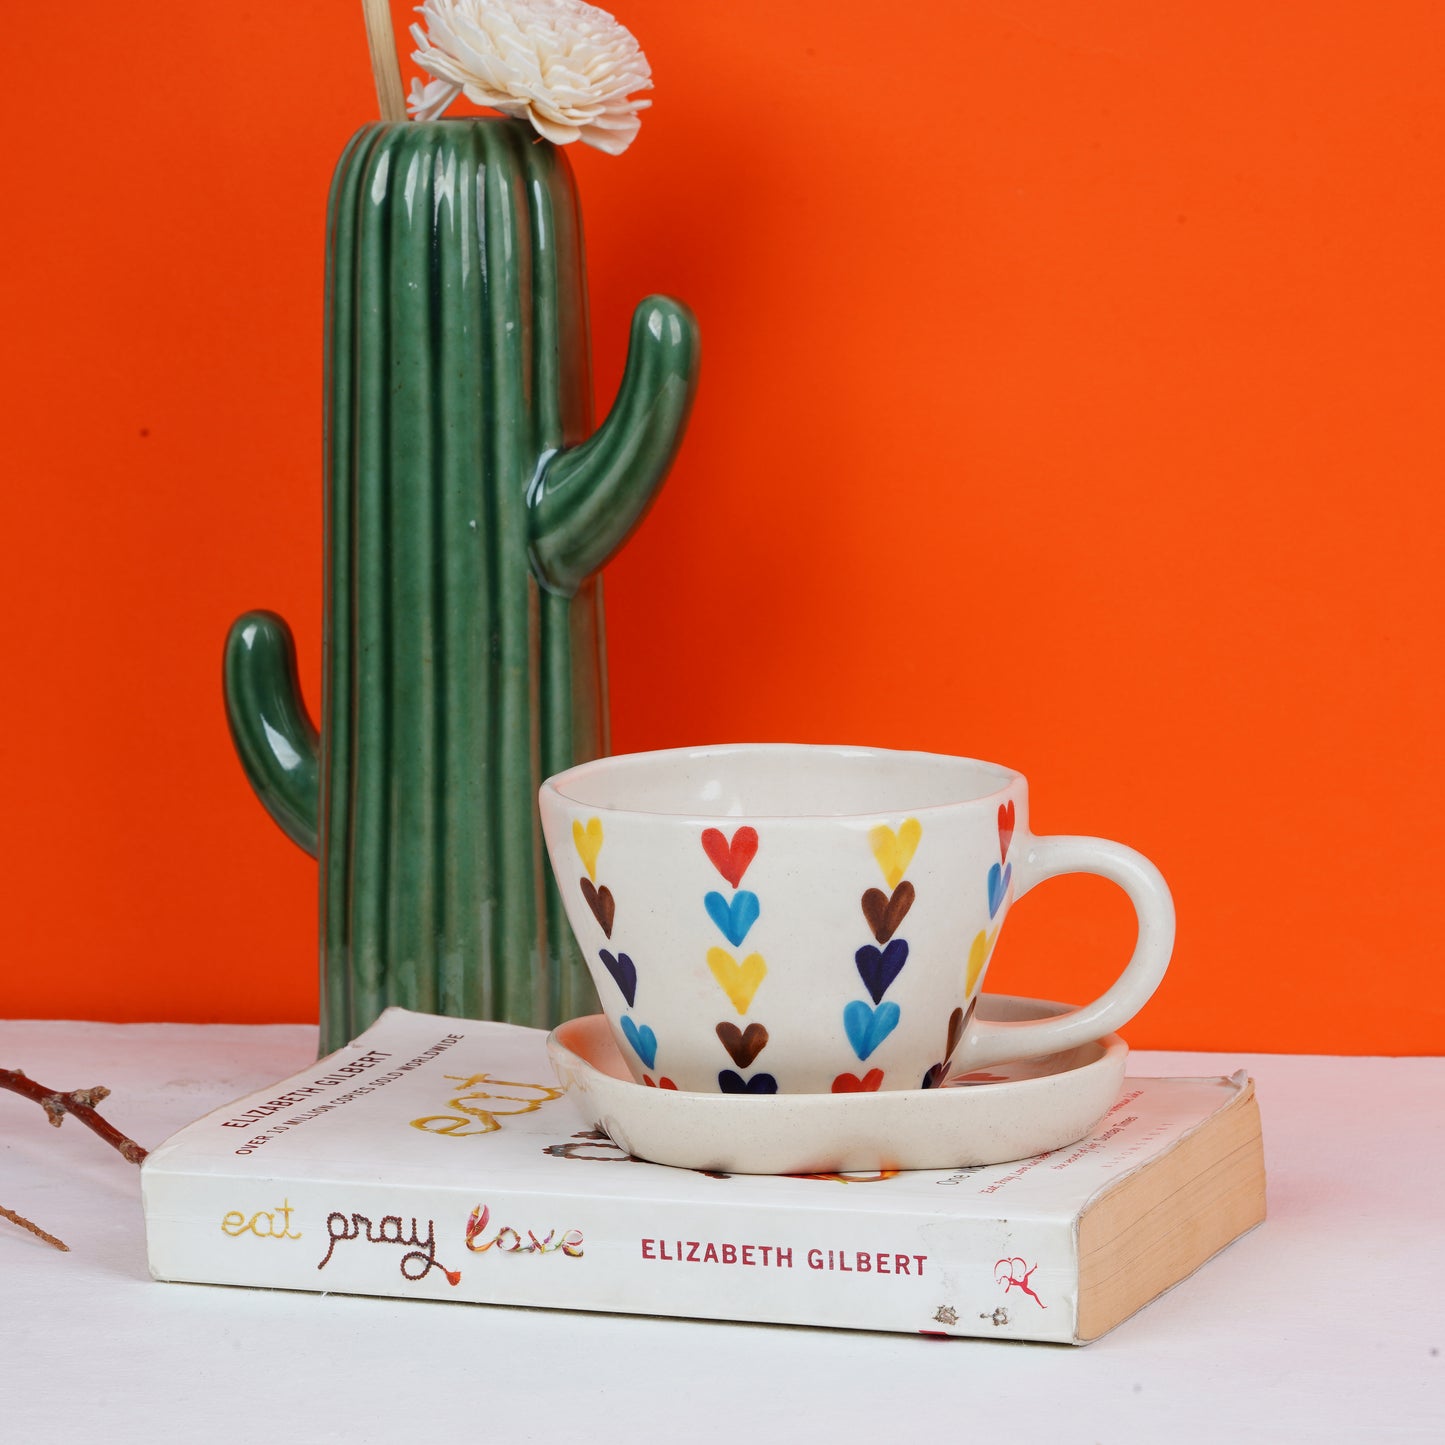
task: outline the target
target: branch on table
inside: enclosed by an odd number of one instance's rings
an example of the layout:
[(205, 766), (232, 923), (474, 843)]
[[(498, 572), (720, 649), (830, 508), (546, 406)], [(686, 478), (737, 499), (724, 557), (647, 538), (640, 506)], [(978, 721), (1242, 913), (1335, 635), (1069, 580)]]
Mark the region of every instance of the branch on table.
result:
[[(29, 1078), (20, 1070), (0, 1069), (0, 1087), (30, 1099), (44, 1109), (51, 1124), (58, 1128), (67, 1114), (74, 1117), (114, 1148), (129, 1162), (139, 1165), (147, 1156), (146, 1150), (113, 1127), (96, 1110), (95, 1106), (109, 1096), (110, 1090), (104, 1086), (61, 1092), (48, 1089)], [(69, 1252), (68, 1246), (29, 1220), (1, 1205), (0, 1216), (28, 1231), (60, 1250)]]
[(0, 1215), (61, 1251), (68, 1252), (69, 1246), (21, 1215), (3, 1206), (0, 1206)]
[(147, 1156), (146, 1150), (111, 1126), (95, 1109), (95, 1105), (109, 1096), (110, 1090), (102, 1085), (66, 1093), (50, 1090), (30, 1079), (20, 1070), (0, 1069), (0, 1087), (17, 1093), (32, 1100), (44, 1109), (52, 1125), (59, 1127), (65, 1115), (70, 1114), (118, 1151), (129, 1162), (139, 1165)]

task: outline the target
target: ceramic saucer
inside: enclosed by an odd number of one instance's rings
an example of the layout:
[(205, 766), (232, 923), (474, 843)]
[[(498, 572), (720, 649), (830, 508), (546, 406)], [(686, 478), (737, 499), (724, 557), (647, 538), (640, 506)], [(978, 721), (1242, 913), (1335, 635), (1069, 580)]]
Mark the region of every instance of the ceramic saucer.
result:
[[(570, 1020), (549, 1034), (547, 1048), (560, 1082), (585, 1115), (620, 1147), (640, 1158), (685, 1168), (759, 1174), (857, 1172), (885, 1169), (953, 1169), (1025, 1158), (1076, 1142), (1092, 1130), (1120, 1094), (1128, 1047), (1117, 1034), (1059, 1053), (956, 1077), (938, 1089), (863, 1093), (750, 1096), (693, 1093), (645, 1087), (633, 1081), (601, 1014)], [(1035, 1019), (1067, 1011), (1067, 1005), (1001, 995), (982, 995), (979, 1017), (1000, 1021)]]

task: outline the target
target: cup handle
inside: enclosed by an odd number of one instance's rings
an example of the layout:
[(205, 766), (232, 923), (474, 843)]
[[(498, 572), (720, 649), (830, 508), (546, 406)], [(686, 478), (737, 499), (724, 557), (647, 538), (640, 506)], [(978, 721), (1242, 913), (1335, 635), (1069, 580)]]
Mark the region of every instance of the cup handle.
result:
[(1100, 1038), (1132, 1019), (1154, 993), (1170, 961), (1175, 933), (1175, 912), (1170, 892), (1159, 870), (1142, 855), (1118, 843), (1090, 837), (1061, 836), (1030, 839), (1013, 867), (1018, 898), (1046, 878), (1079, 871), (1108, 878), (1124, 889), (1136, 911), (1139, 935), (1131, 958), (1114, 985), (1092, 1003), (1043, 1020), (1004, 1022), (973, 1019), (954, 1059), (953, 1069), (966, 1073), (992, 1064), (1062, 1051)]

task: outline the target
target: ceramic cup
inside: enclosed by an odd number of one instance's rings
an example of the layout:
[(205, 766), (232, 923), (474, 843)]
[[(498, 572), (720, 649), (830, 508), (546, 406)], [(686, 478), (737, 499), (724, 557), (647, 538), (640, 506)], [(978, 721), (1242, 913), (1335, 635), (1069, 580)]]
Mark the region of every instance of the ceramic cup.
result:
[[(957, 757), (873, 749), (775, 744), (722, 746), (614, 756), (586, 763), (547, 779), (539, 793), (544, 836), (566, 910), (622, 1055), (641, 1084), (707, 1093), (834, 1093), (927, 1088), (991, 1063), (1055, 1053), (1101, 1037), (1127, 1022), (1155, 991), (1171, 956), (1175, 917), (1169, 891), (1154, 865), (1121, 844), (1085, 837), (1036, 838), (1029, 833), (1026, 779), (1003, 766)], [(987, 966), (1011, 902), (1048, 876), (1071, 872), (1099, 873), (1123, 887), (1139, 916), (1137, 947), (1116, 983), (1093, 1003), (1056, 1017), (1026, 1022), (990, 1022), (973, 1016)]]

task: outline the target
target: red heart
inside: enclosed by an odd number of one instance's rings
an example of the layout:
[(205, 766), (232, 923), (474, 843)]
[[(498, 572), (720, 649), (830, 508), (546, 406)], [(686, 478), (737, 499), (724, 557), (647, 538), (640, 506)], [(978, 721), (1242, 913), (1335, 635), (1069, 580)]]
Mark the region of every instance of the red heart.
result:
[(998, 811), (998, 829), (1001, 848), (1001, 861), (1005, 859), (1015, 830), (1016, 813), (1014, 800), (1010, 800), (1006, 805), (1000, 805)]
[(702, 843), (704, 850), (718, 872), (736, 889), (758, 850), (758, 835), (752, 826), (744, 826), (737, 829), (730, 843), (721, 831), (711, 827), (702, 833)]
[(836, 1077), (832, 1084), (832, 1093), (863, 1092), (879, 1091), (885, 1075), (881, 1069), (875, 1067), (861, 1078), (851, 1073), (843, 1073)]
[(644, 1073), (644, 1082), (646, 1086), (676, 1091), (678, 1086), (669, 1078), (665, 1077), (661, 1077), (659, 1081), (655, 1081), (648, 1075)]

